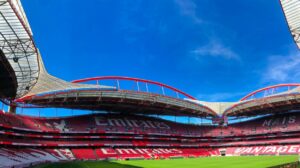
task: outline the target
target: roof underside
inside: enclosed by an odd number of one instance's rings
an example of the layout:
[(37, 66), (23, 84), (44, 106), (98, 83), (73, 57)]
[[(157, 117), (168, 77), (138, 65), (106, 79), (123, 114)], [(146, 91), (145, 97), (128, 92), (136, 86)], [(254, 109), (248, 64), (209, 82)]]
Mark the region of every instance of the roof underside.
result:
[(38, 63), (37, 50), (32, 39), (32, 34), (24, 12), (21, 5), (19, 0), (0, 0), (0, 46), (3, 53), (7, 59), (14, 71), (17, 81), (17, 90), (16, 97), (20, 97), (26, 94), (33, 86), (36, 82), (39, 75), (39, 68)]
[(299, 49), (300, 49), (300, 0), (280, 0), (288, 25), (292, 35)]
[(44, 107), (57, 107), (74, 109), (89, 110), (105, 110), (109, 111), (129, 113), (146, 114), (156, 114), (169, 115), (203, 117), (209, 117), (207, 116), (215, 117), (217, 116), (213, 111), (201, 105), (188, 101), (181, 99), (177, 99), (161, 95), (156, 95), (149, 93), (143, 92), (129, 91), (107, 90), (99, 89), (101, 90), (77, 90), (62, 92), (61, 93), (36, 95), (31, 96), (23, 98), (23, 102), (30, 104), (38, 105)]
[(4, 99), (8, 97), (15, 97), (16, 95), (17, 86), (17, 82), (15, 74), (13, 69), (3, 53), (1, 49), (0, 50), (0, 82), (0, 98)]

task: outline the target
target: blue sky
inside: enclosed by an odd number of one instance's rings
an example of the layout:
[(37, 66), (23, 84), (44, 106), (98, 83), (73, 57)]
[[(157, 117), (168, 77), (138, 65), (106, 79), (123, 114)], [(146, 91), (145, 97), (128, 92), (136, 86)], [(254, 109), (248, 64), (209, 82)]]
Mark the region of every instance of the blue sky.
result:
[(285, 21), (279, 2), (272, 0), (235, 0), (229, 1), (217, 0), (95, 0), (86, 2), (75, 0), (53, 0), (49, 1), (37, 0), (23, 1), (22, 2), (33, 31), (36, 44), (41, 53), (49, 73), (69, 81), (89, 77), (114, 75), (135, 77), (148, 79), (168, 84), (180, 89), (204, 101), (236, 101), (248, 93), (265, 86), (282, 83), (299, 82), (300, 72), (300, 55), (293, 41)]

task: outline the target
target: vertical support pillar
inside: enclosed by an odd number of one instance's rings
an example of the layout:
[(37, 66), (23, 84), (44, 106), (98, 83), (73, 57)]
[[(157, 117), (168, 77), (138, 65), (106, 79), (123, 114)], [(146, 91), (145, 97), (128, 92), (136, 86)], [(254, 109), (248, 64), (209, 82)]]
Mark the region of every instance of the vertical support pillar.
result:
[(179, 94), (176, 90), (176, 94), (177, 98), (179, 98)]
[(117, 81), (117, 87), (119, 91), (120, 89), (120, 83), (118, 79)]
[(149, 92), (148, 85), (148, 83), (146, 83), (146, 92)]
[(10, 103), (9, 109), (9, 113), (16, 114), (16, 108), (17, 108), (15, 103)]
[(140, 91), (139, 83), (140, 82), (136, 81), (137, 86), (137, 90)]
[(163, 95), (165, 95), (164, 87), (162, 86), (161, 85)]

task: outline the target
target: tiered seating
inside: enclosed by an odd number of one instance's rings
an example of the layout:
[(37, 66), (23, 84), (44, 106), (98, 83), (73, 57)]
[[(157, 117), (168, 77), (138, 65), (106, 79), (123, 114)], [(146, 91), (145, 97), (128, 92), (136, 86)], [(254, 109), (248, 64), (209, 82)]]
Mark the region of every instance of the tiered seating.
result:
[(97, 155), (98, 158), (100, 159), (113, 158), (117, 158), (119, 157), (118, 153), (116, 153), (114, 149), (110, 148), (103, 148), (101, 149), (96, 149), (95, 151)]
[(66, 160), (71, 160), (76, 159), (69, 153), (68, 155), (68, 150), (55, 150), (29, 149), (25, 149), (5, 148), (0, 148), (0, 158), (1, 162), (0, 163), (0, 167), (4, 168), (5, 167), (25, 167), (29, 166), (43, 162), (54, 162)]
[[(154, 158), (187, 157), (195, 157), (220, 156), (220, 150), (225, 150), (228, 155), (296, 154), (300, 153), (300, 126), (300, 114), (294, 113), (268, 117), (258, 119), (225, 126), (200, 126), (177, 123), (152, 117), (129, 115), (125, 116), (113, 114), (98, 114), (73, 117), (55, 118), (39, 118), (9, 114), (0, 112), (0, 149), (0, 160), (7, 161), (5, 163), (13, 165), (21, 165), (41, 162), (46, 161), (55, 161), (75, 159), (87, 160), (91, 160), (113, 158), (120, 159), (141, 158), (145, 159)], [(64, 149), (54, 150), (49, 148), (66, 148)], [(0, 163), (0, 167), (5, 167), (5, 165)], [(30, 149), (34, 147), (39, 149)]]
[(300, 129), (300, 115), (297, 113), (289, 113), (291, 114), (277, 115), (272, 116), (268, 117), (264, 117), (259, 119), (251, 120), (253, 121), (241, 122), (236, 124), (228, 125), (231, 127), (235, 129), (237, 129), (244, 135), (259, 134), (263, 134), (280, 132), (299, 131)]
[(109, 115), (92, 115), (72, 117), (59, 118), (51, 119), (22, 116), (10, 114), (0, 114), (0, 118), (2, 117), (4, 120), (0, 119), (0, 127), (2, 125), (17, 128), (27, 129), (31, 129), (37, 131), (58, 131), (62, 133), (77, 132), (87, 132), (85, 133), (94, 132), (117, 132), (140, 133), (148, 133), (165, 134), (184, 135), (184, 134), (191, 135), (199, 135), (201, 129), (197, 126), (189, 125), (184, 125), (168, 121), (160, 119), (150, 117), (136, 116), (131, 116)]
[(140, 116), (123, 116), (110, 114), (78, 116), (76, 117), (70, 117), (49, 119), (45, 118), (38, 118), (1, 113), (0, 114), (0, 126), (4, 125), (16, 128), (29, 129), (39, 131), (67, 133), (88, 133), (92, 132), (97, 133), (105, 132), (110, 133), (120, 133), (155, 134), (159, 135), (188, 136), (208, 137), (225, 136), (237, 136), (261, 134), (281, 132), (298, 131), (300, 130), (300, 115), (295, 113), (283, 115), (268, 117), (230, 125), (225, 127), (209, 126), (199, 126), (176, 123), (156, 118)]
[(72, 149), (72, 151), (74, 155), (77, 159), (92, 160), (96, 160), (97, 158), (93, 149)]
[(117, 149), (109, 148), (87, 149), (36, 149), (26, 148), (22, 149), (10, 148), (0, 148), (0, 161), (1, 159), (0, 167), (22, 167), (29, 166), (40, 163), (45, 162), (54, 162), (72, 160), (76, 159), (83, 160), (91, 160), (112, 158), (119, 159), (142, 158), (146, 159), (155, 158), (185, 157), (189, 157), (210, 156), (215, 150), (199, 149), (179, 149), (171, 148), (167, 149), (159, 148), (115, 148)]
[(59, 118), (50, 118), (52, 119), (22, 116), (4, 113), (0, 113), (0, 136), (0, 144), (24, 146), (28, 145), (37, 146), (56, 147), (59, 139), (59, 146), (69, 147), (92, 146), (99, 147), (108, 147), (112, 146), (117, 147), (175, 147), (217, 147), (224, 146), (226, 147), (238, 145), (277, 144), (291, 144), (300, 143), (300, 139), (296, 137), (300, 136), (300, 129), (296, 129), (300, 123), (299, 119), (300, 115), (296, 113), (287, 114), (278, 116), (266, 117), (250, 121), (233, 124), (226, 126), (204, 126), (186, 125), (151, 117), (129, 115), (123, 116), (112, 114), (87, 115), (83, 116)]
[[(93, 150), (89, 150), (85, 149), (80, 149), (72, 150), (75, 156), (80, 159), (95, 159), (95, 156), (99, 159), (113, 158), (118, 159), (140, 158), (146, 158), (144, 159), (153, 158), (160, 158), (181, 157), (195, 157), (206, 156), (210, 156), (213, 154), (218, 155), (216, 151), (218, 150), (209, 149), (211, 150), (205, 149), (190, 149), (168, 148), (167, 149), (161, 148), (115, 148), (117, 149), (109, 148), (102, 148), (98, 149), (95, 149), (95, 154)], [(95, 155), (96, 152), (96, 156)]]

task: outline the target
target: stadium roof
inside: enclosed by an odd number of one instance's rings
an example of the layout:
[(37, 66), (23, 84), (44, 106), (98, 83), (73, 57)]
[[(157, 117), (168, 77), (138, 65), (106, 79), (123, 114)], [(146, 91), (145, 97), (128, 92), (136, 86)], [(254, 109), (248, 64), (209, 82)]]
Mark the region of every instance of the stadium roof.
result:
[(48, 92), (52, 92), (59, 91), (77, 89), (114, 89), (115, 87), (99, 85), (83, 84), (77, 84), (68, 82), (53, 76), (49, 74), (44, 66), (42, 59), (40, 55), (38, 55), (39, 61), (39, 65), (40, 69), (39, 74), (40, 72), (39, 78), (38, 78), (36, 83), (32, 88), (27, 94), (22, 97), (27, 96), (35, 95)]
[(19, 0), (0, 0), (0, 47), (4, 54), (14, 71), (17, 82), (17, 90), (16, 97), (20, 97), (26, 94), (33, 86), (36, 82), (39, 76), (38, 55), (37, 49), (32, 38), (32, 33), (25, 14)]
[(300, 0), (280, 0), (282, 7), (284, 13), (289, 27), (291, 33), (299, 49), (300, 49)]
[(223, 111), (223, 115), (230, 116), (251, 116), (265, 114), (277, 113), (288, 112), (294, 110), (300, 110), (300, 84), (292, 83), (294, 84), (282, 84), (271, 86), (265, 88), (259, 89), (249, 94), (242, 98), (242, 99)]

